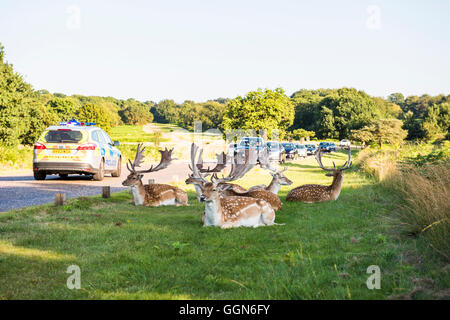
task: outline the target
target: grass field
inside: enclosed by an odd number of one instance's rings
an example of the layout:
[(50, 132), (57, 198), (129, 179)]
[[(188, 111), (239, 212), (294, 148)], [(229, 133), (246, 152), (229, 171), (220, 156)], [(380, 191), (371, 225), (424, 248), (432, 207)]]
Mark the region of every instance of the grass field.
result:
[[(392, 214), (397, 208), (396, 197), (360, 173), (354, 167), (345, 173), (343, 190), (338, 201), (312, 204), (288, 203), (284, 201), (289, 188), (283, 187), (280, 193), (284, 206), (277, 214), (276, 222), (285, 224), (270, 227), (222, 229), (202, 227), (201, 218), (205, 206), (197, 201), (192, 188), (181, 186), (189, 191), (189, 207), (146, 208), (133, 206), (129, 192), (114, 193), (110, 200), (97, 197), (72, 200), (64, 207), (47, 205), (9, 212), (0, 216), (0, 299), (79, 299), (299, 299), (342, 299), (433, 298), (440, 297), (450, 286), (447, 267), (425, 250), (422, 242), (399, 234), (391, 220)], [(314, 158), (289, 164), (286, 175), (294, 181), (294, 186), (306, 183), (329, 183), (330, 179), (318, 168)], [(81, 269), (81, 290), (69, 290), (66, 286), (67, 266), (77, 264)], [(381, 270), (381, 290), (369, 290), (366, 285), (367, 269), (371, 265), (378, 265)], [(255, 169), (240, 182), (245, 186), (269, 182), (269, 173)], [(332, 158), (338, 165), (344, 162), (345, 154), (334, 153), (323, 158), (326, 165)]]
[[(122, 143), (133, 142), (155, 142), (155, 135), (151, 133), (147, 133), (143, 131), (143, 126), (121, 125), (110, 129), (109, 134), (112, 140), (116, 140)], [(161, 137), (159, 142), (164, 142), (168, 140)]]

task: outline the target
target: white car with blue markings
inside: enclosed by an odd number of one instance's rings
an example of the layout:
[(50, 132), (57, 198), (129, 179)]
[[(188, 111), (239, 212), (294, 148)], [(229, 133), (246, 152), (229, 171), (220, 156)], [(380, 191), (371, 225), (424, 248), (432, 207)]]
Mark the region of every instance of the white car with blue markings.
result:
[(92, 175), (94, 180), (100, 181), (103, 180), (105, 173), (109, 173), (114, 177), (119, 177), (121, 173), (121, 152), (117, 147), (119, 144), (118, 140), (113, 142), (107, 133), (93, 123), (85, 123), (73, 120), (66, 122), (61, 122), (56, 126), (51, 126), (44, 131), (34, 146), (33, 166), (34, 176), (35, 180), (44, 180), (47, 175), (57, 174), (64, 178), (71, 174), (79, 174)]

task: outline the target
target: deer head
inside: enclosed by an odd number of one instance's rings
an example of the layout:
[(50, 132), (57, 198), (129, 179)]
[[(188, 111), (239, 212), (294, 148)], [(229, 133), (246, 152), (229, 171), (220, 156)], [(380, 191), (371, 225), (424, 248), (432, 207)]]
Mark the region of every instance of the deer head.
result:
[(126, 163), (127, 169), (131, 172), (123, 182), (122, 185), (127, 186), (131, 186), (143, 183), (141, 179), (142, 179), (145, 173), (154, 172), (167, 168), (172, 160), (171, 155), (172, 157), (173, 148), (169, 151), (166, 147), (165, 150), (158, 150), (161, 154), (161, 159), (159, 164), (155, 167), (152, 165), (149, 169), (145, 170), (136, 170), (136, 168), (140, 167), (144, 159), (143, 151), (144, 152), (146, 147), (142, 148), (142, 143), (138, 145), (135, 157), (132, 163), (129, 159), (127, 165)]
[(219, 185), (240, 179), (249, 171), (255, 166), (257, 157), (257, 151), (253, 148), (251, 149), (245, 150), (245, 158), (242, 164), (237, 162), (241, 162), (236, 158), (234, 158), (231, 167), (230, 171), (227, 177), (223, 176), (219, 178), (216, 172), (211, 177), (211, 182), (207, 182), (202, 185), (202, 193), (200, 197), (200, 201), (207, 202), (217, 200), (220, 196), (219, 192), (221, 191), (218, 187)]
[[(215, 167), (211, 169), (210, 167), (204, 169), (202, 157), (203, 149), (199, 149), (199, 147), (192, 142), (191, 149), (190, 160), (191, 162), (189, 167), (192, 172), (185, 181), (186, 184), (202, 185), (208, 182), (206, 179), (211, 173), (217, 173), (222, 171), (226, 166), (227, 158), (226, 153), (216, 154), (217, 162)], [(197, 159), (197, 152), (199, 151), (199, 155)]]
[(281, 185), (292, 185), (290, 184), (294, 183), (282, 174), (287, 170), (287, 167), (284, 167), (281, 171), (276, 168), (273, 168), (270, 163), (269, 158), (269, 154), (268, 149), (264, 149), (259, 155), (259, 161), (260, 167), (266, 170), (268, 170), (274, 179), (273, 182), (275, 182)]

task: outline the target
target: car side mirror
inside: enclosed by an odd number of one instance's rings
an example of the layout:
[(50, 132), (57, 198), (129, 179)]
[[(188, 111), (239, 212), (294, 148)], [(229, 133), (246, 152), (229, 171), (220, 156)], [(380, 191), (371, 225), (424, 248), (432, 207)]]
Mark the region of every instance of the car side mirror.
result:
[(118, 141), (114, 141), (113, 145), (117, 147), (118, 146), (120, 145), (120, 142)]

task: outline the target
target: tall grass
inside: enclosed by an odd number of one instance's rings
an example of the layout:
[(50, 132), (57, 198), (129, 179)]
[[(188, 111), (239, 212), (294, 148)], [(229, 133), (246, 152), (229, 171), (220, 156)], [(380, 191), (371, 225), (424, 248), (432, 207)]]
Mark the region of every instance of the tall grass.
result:
[(436, 148), (429, 153), (417, 152), (417, 146), (409, 146), (396, 150), (365, 150), (361, 152), (358, 158), (361, 168), (376, 179), (385, 187), (399, 195), (402, 200), (398, 212), (398, 216), (401, 227), (410, 234), (425, 238), (430, 246), (444, 258), (450, 260), (449, 254), (450, 250), (450, 169), (448, 153), (448, 146), (444, 145), (440, 148)]

